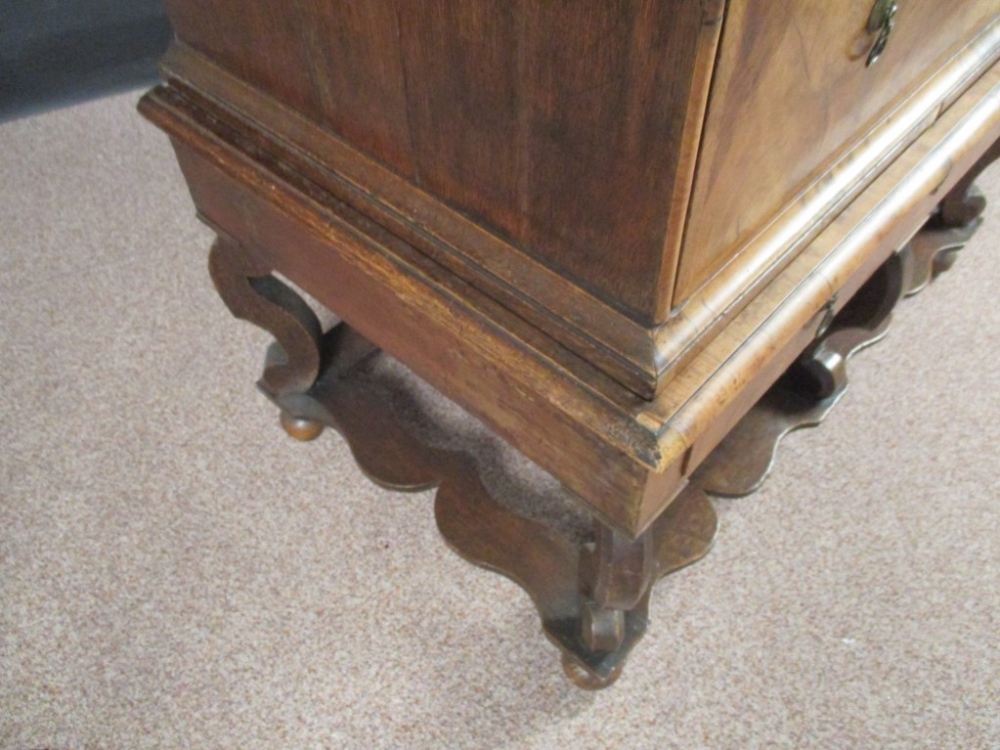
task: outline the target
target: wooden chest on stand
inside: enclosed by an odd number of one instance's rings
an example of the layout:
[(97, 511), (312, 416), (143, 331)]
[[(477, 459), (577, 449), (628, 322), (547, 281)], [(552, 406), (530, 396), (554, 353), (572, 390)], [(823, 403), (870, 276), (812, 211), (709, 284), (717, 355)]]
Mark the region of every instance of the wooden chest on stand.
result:
[[(781, 434), (822, 417), (842, 392), (846, 357), (883, 334), (892, 305), (945, 267), (974, 229), (984, 204), (970, 183), (995, 155), (1000, 123), (1000, 0), (788, 0), (352, 0), (166, 0), (177, 38), (162, 63), (166, 83), (143, 98), (141, 112), (170, 135), (200, 216), (219, 235), (209, 258), (214, 281), (229, 309), (275, 334), (260, 386), (279, 407), (287, 431), (308, 440), (329, 424), (343, 433), (367, 473), (399, 489), (439, 485), (435, 513), (442, 533), (461, 555), (512, 577), (530, 593), (571, 677), (585, 688), (609, 685), (645, 628), (649, 590), (656, 579), (706, 554), (717, 526), (709, 495), (750, 493), (765, 477)], [(385, 401), (351, 377), (352, 368), (382, 350), (397, 358), (561, 481), (594, 517), (593, 535), (581, 544), (493, 502), (469, 459), (410, 440)], [(343, 322), (326, 333), (303, 301), (276, 273), (332, 309)]]

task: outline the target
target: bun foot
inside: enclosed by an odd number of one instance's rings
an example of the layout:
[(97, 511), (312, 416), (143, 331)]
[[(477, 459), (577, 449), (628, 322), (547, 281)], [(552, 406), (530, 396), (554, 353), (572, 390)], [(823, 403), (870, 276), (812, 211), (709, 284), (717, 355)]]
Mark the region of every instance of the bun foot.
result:
[(618, 663), (606, 676), (602, 676), (587, 668), (579, 659), (568, 653), (562, 653), (562, 664), (565, 675), (580, 689), (595, 691), (609, 687), (617, 681), (622, 671), (623, 663)]
[(316, 439), (323, 431), (324, 425), (318, 422), (301, 417), (297, 417), (286, 411), (282, 411), (280, 417), (280, 424), (289, 436), (297, 440), (304, 442), (310, 441)]

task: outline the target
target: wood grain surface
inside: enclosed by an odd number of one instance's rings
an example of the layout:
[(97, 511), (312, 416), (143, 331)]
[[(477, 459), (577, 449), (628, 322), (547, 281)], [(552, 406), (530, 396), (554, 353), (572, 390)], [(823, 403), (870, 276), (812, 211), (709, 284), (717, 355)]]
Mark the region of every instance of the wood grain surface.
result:
[(495, 3), (488, 0), (357, 0), (353, 2), (294, 2), (280, 5), (234, 0), (169, 0), (168, 8), (179, 39), (229, 71), (317, 123), (616, 308), (648, 323), (673, 280), (675, 241), (667, 243), (667, 218), (683, 219), (719, 30), (722, 1), (568, 0)]
[(872, 40), (865, 27), (872, 9), (872, 0), (851, 0), (835, 3), (761, 3), (750, 0), (731, 0), (700, 157), (683, 257), (679, 267), (674, 305), (682, 303), (690, 294), (822, 173), (957, 52), (992, 22), (1000, 11), (1000, 0), (903, 0), (896, 18), (896, 25), (883, 56), (871, 68), (864, 65)]
[[(900, 26), (935, 36), (918, 49), (910, 31), (894, 36), (882, 60), (861, 79), (838, 68), (843, 50), (811, 28), (822, 69), (806, 82), (829, 91), (831, 110), (821, 113), (822, 96), (809, 101), (803, 127), (861, 140), (844, 160), (822, 146), (808, 153), (833, 169), (779, 215), (754, 251), (738, 253), (661, 328), (620, 304), (639, 289), (661, 289), (642, 303), (667, 304), (663, 292), (666, 237), (660, 226), (656, 254), (644, 251), (654, 195), (659, 218), (682, 213), (663, 186), (694, 166), (687, 151), (708, 84), (706, 51), (718, 37), (722, 6), (717, 2), (579, 4), (526, 2), (509, 6), (421, 2), (406, 6), (371, 0), (344, 11), (335, 3), (249, 4), (244, 24), (230, 0), (188, 7), (187, 0), (171, 0), (181, 40), (166, 63), (169, 84), (147, 95), (140, 109), (171, 136), (200, 215), (208, 224), (308, 292), (369, 339), (474, 414), (575, 492), (604, 523), (632, 538), (640, 535), (668, 506), (694, 470), (873, 272), (920, 228), (949, 191), (967, 188), (965, 176), (1000, 137), (1000, 23), (976, 32), (996, 13), (998, 0), (958, 4), (951, 13), (915, 0), (901, 11)], [(806, 69), (792, 65), (805, 53), (776, 11), (733, 2), (722, 45), (723, 56), (739, 49), (740, 35), (763, 25), (756, 53), (707, 97), (714, 102), (775, 98), (789, 108)], [(585, 252), (520, 247), (498, 224), (534, 237), (536, 217), (550, 232), (569, 221), (575, 238), (616, 237), (637, 252)], [(754, 121), (757, 102), (731, 116), (732, 144), (706, 129), (702, 154), (751, 154), (772, 125)], [(769, 173), (742, 169), (722, 181), (735, 204), (785, 190)], [(369, 144), (360, 144), (337, 118), (360, 122), (400, 96)], [(838, 39), (851, 25), (825, 5), (796, 5), (813, 26), (833, 13), (827, 32)], [(766, 168), (775, 171), (804, 144), (791, 141)], [(395, 22), (395, 58), (376, 40)], [(320, 31), (343, 17), (347, 42)], [(840, 112), (871, 85), (859, 112)], [(759, 67), (759, 89), (736, 81)], [(600, 279), (600, 289), (581, 280), (582, 269)], [(261, 34), (271, 40), (266, 49), (253, 49)], [(793, 126), (782, 119), (770, 139)], [(715, 168), (699, 164), (698, 181)], [(336, 58), (356, 46), (356, 58)]]

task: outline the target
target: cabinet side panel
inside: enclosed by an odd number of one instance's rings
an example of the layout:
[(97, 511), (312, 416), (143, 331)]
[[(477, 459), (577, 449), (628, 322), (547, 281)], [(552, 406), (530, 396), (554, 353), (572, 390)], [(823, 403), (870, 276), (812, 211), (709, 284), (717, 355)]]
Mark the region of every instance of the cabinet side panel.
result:
[(399, 49), (399, 32), (392, 0), (328, 0), (321, 2), (270, 3), (265, 0), (167, 0), (171, 21), (179, 39), (229, 71), (407, 177), (413, 176), (404, 80)]
[[(632, 320), (649, 325), (661, 318), (672, 287), (678, 249), (666, 239), (679, 233), (690, 185), (689, 163), (695, 148), (705, 98), (692, 95), (693, 81), (703, 80), (714, 61), (715, 34), (704, 30), (719, 20), (723, 0), (288, 0), (168, 0), (171, 19), (181, 42), (366, 155), (370, 155), (425, 192)], [(411, 218), (436, 233), (444, 220), (432, 210)], [(337, 171), (337, 160), (329, 153), (312, 154)], [(291, 131), (280, 124), (270, 126), (283, 138)], [(225, 92), (206, 90), (208, 96), (226, 100)], [(378, 185), (360, 185), (377, 194)]]
[(385, 0), (327, 0), (323, 2), (300, 3), (301, 37), (309, 59), (310, 69), (321, 108), (323, 124), (354, 146), (378, 159), (405, 177), (414, 176), (404, 76), (400, 51), (400, 37), (396, 13), (392, 3)]
[(520, 26), (519, 2), (400, 0), (396, 4), (399, 20), (402, 53), (418, 183), (426, 190), (456, 206), (481, 223), (485, 218), (511, 235), (518, 235), (518, 155), (520, 111), (518, 76), (518, 30)]
[(168, 15), (178, 38), (244, 80), (265, 91), (314, 120), (320, 120), (321, 112), (309, 73), (309, 65), (300, 40), (297, 16), (291, 5), (262, 2), (258, 0), (166, 0)]
[(520, 0), (506, 4), (482, 0), (401, 0), (398, 5), (418, 174), (422, 185), (615, 307), (642, 321), (653, 320), (658, 302), (665, 233), (703, 17), (702, 2), (646, 0)]

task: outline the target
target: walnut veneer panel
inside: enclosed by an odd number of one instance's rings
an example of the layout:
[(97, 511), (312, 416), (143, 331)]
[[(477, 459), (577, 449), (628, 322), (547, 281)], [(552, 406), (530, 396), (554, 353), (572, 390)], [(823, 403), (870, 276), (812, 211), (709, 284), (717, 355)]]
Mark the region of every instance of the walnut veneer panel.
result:
[(679, 305), (841, 155), (865, 136), (895, 105), (1000, 14), (1000, 0), (900, 0), (895, 30), (881, 59), (872, 68), (864, 65), (873, 37), (865, 31), (872, 1), (764, 3), (753, 0), (731, 0), (707, 119), (674, 301)]

